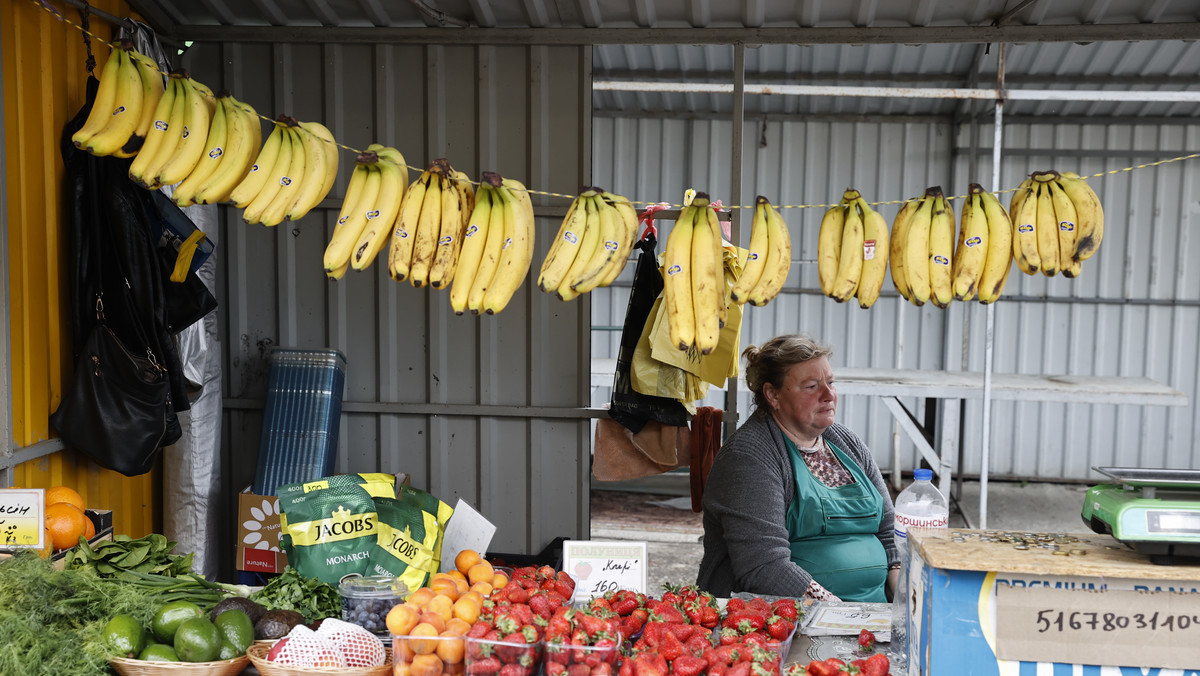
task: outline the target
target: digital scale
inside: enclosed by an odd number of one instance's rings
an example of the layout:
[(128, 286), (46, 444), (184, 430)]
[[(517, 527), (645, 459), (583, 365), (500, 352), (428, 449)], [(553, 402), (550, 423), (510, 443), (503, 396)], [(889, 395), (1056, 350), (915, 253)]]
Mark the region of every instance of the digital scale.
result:
[(1138, 552), (1149, 555), (1151, 563), (1163, 565), (1179, 563), (1197, 564), (1200, 556), (1200, 470), (1180, 470), (1103, 467), (1092, 467), (1097, 471), (1115, 480), (1117, 484), (1102, 484), (1088, 489), (1081, 515), (1083, 521), (1095, 532), (1109, 535)]

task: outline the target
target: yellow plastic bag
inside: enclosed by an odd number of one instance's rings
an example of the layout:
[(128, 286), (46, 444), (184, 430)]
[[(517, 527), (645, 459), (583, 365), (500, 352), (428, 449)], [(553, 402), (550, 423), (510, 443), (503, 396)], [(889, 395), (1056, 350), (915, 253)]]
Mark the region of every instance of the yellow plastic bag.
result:
[(662, 322), (663, 310), (663, 298), (661, 294), (655, 301), (634, 353), (631, 365), (631, 384), (634, 391), (647, 395), (673, 398), (681, 402), (688, 410), (689, 414), (694, 414), (694, 407), (689, 399), (689, 387), (685, 379), (691, 374), (676, 366), (669, 365), (655, 359), (652, 355), (651, 337)]

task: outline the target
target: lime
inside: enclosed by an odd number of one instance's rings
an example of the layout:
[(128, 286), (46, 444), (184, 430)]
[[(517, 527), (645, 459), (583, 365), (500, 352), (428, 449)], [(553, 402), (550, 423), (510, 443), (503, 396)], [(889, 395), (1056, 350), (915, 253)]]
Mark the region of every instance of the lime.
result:
[(203, 617), (204, 613), (197, 604), (187, 601), (172, 601), (162, 606), (151, 621), (151, 630), (157, 639), (163, 643), (172, 644), (177, 628), (187, 619)]
[(196, 617), (184, 620), (175, 633), (174, 642), (174, 648), (180, 660), (186, 662), (205, 662), (215, 660), (220, 653), (221, 647), (221, 634), (215, 625), (205, 617)]
[(220, 646), (220, 651), (216, 659), (222, 661), (232, 659), (240, 656), (245, 653), (245, 650), (238, 651), (237, 647), (227, 641), (222, 640)]
[(218, 616), (214, 622), (220, 633), (224, 642), (231, 644), (239, 654), (245, 652), (254, 641), (254, 627), (248, 615), (240, 609), (229, 609)]
[(105, 625), (103, 629), (103, 639), (113, 652), (123, 657), (135, 658), (145, 647), (146, 633), (140, 622), (130, 615), (122, 614), (112, 617)]
[(155, 643), (146, 647), (138, 657), (139, 660), (150, 661), (173, 662), (178, 662), (179, 659), (175, 651), (171, 646), (159, 643)]

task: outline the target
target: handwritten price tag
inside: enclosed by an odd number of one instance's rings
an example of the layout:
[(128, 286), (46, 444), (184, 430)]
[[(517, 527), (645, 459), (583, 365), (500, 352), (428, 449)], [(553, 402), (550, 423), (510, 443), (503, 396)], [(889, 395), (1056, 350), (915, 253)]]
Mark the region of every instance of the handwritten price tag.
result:
[(646, 571), (647, 547), (645, 542), (631, 542), (579, 541), (569, 540), (563, 542), (563, 569), (575, 579), (576, 585), (573, 601), (584, 601), (618, 589), (624, 589), (646, 593)]
[(44, 489), (0, 489), (0, 549), (23, 547), (41, 548), (45, 545), (44, 518), (43, 508), (44, 502)]

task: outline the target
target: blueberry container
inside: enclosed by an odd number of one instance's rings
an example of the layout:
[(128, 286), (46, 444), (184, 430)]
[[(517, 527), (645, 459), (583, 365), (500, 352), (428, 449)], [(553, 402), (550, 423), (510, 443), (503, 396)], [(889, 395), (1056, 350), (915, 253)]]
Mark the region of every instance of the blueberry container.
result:
[(356, 624), (379, 636), (390, 636), (386, 623), (386, 617), (392, 607), (403, 602), (408, 593), (406, 585), (397, 578), (390, 576), (369, 576), (365, 577), (349, 577), (342, 580), (339, 585), (338, 590), (342, 600), (341, 620)]

